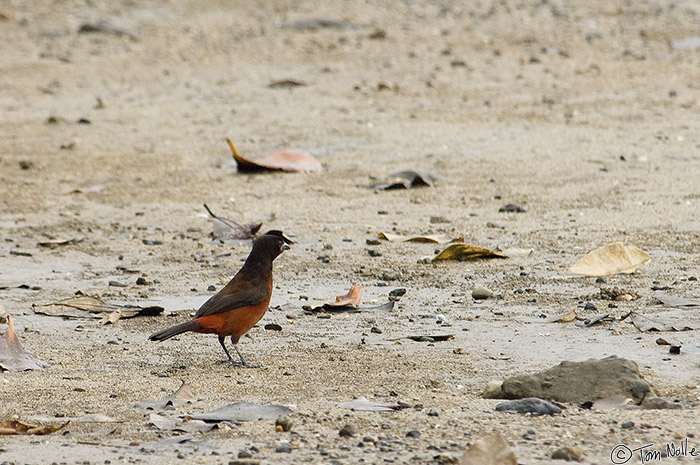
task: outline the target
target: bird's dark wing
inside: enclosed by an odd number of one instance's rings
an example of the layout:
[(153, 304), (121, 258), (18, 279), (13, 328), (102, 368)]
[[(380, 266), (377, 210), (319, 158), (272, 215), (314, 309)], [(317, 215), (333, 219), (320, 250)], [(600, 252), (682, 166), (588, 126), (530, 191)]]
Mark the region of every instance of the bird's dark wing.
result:
[(205, 302), (196, 313), (195, 318), (221, 313), (234, 310), (238, 308), (259, 304), (267, 298), (269, 293), (265, 286), (256, 286), (245, 289), (240, 289), (233, 293), (225, 293), (221, 292), (215, 295)]

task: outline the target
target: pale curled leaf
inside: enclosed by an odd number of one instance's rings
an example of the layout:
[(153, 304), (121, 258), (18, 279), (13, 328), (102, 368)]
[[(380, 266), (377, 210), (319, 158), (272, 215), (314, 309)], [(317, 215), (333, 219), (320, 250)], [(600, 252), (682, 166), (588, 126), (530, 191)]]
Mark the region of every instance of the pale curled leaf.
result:
[(8, 314), (7, 318), (8, 322), (8, 329), (0, 338), (0, 369), (15, 372), (30, 370), (37, 370), (49, 367), (50, 364), (36, 358), (27, 350), (25, 350), (15, 331), (12, 317)]
[(35, 313), (68, 318), (96, 318), (101, 319), (117, 311), (120, 314), (109, 317), (115, 321), (119, 318), (130, 318), (138, 316), (154, 316), (163, 312), (164, 308), (156, 306), (143, 307), (128, 305), (121, 305), (106, 303), (96, 297), (90, 296), (79, 296), (44, 305), (34, 305), (33, 309)]
[(441, 244), (446, 243), (460, 243), (465, 240), (462, 238), (452, 238), (445, 234), (433, 234), (413, 236), (408, 236), (396, 234), (380, 232), (378, 235), (379, 239), (384, 239), (390, 242), (412, 242), (435, 243)]
[(568, 269), (568, 273), (594, 277), (603, 276), (608, 276), (616, 274), (630, 274), (636, 271), (638, 267), (649, 262), (652, 258), (639, 249), (633, 246), (628, 246), (620, 242), (615, 242), (591, 251)]
[(226, 139), (233, 154), (234, 158), (237, 164), (238, 172), (282, 171), (291, 172), (319, 172), (323, 171), (321, 164), (309, 154), (290, 151), (285, 149), (281, 149), (266, 156), (255, 160), (245, 158), (238, 153), (230, 139)]
[(438, 177), (426, 172), (411, 170), (406, 170), (393, 173), (386, 177), (386, 181), (374, 186), (374, 190), (407, 189), (420, 186), (425, 186), (434, 187), (435, 182), (439, 180)]
[(181, 386), (172, 394), (160, 400), (155, 401), (151, 400), (144, 400), (136, 403), (134, 407), (155, 410), (172, 409), (175, 407), (189, 403), (195, 400), (191, 386), (183, 381), (182, 382)]
[(679, 322), (668, 322), (650, 318), (635, 312), (631, 312), (630, 319), (636, 328), (643, 332), (654, 331), (681, 331), (692, 330), (693, 328), (685, 323)]
[(570, 322), (574, 320), (577, 316), (575, 310), (572, 310), (551, 316), (541, 321), (544, 323), (553, 323)]
[(277, 419), (279, 416), (291, 414), (292, 410), (286, 407), (279, 405), (264, 405), (245, 402), (239, 402), (224, 406), (209, 413), (195, 414), (189, 415), (190, 418), (209, 422), (232, 421), (230, 422), (241, 421), (253, 421), (265, 419)]
[(351, 287), (347, 294), (336, 296), (335, 303), (329, 303), (330, 306), (338, 306), (340, 307), (348, 305), (354, 305), (355, 307), (359, 307), (361, 303), (362, 290), (362, 286), (351, 286)]
[(434, 260), (456, 260), (463, 261), (468, 260), (497, 258), (502, 259), (508, 258), (507, 256), (490, 250), (479, 247), (466, 244), (454, 244), (449, 246), (432, 259)]
[(262, 223), (251, 223), (241, 225), (231, 220), (224, 218), (215, 215), (205, 203), (204, 207), (211, 217), (212, 219), (212, 236), (214, 239), (225, 240), (243, 240), (250, 239), (258, 232), (262, 225)]

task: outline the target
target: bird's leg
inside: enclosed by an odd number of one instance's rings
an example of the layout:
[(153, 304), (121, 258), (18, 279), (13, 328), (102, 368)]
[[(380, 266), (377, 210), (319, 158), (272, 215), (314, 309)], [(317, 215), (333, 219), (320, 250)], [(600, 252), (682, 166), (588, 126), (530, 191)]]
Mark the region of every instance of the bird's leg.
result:
[[(233, 365), (238, 365), (238, 363), (233, 360), (230, 354), (225, 345), (225, 336), (219, 336), (218, 338), (219, 342), (226, 354), (230, 363)], [(235, 349), (235, 344), (234, 347)]]
[(233, 337), (231, 337), (231, 341), (234, 348), (241, 360), (241, 364), (246, 367), (249, 368), (259, 368), (260, 366), (261, 365), (250, 364), (247, 362), (239, 350), (236, 343), (234, 342)]

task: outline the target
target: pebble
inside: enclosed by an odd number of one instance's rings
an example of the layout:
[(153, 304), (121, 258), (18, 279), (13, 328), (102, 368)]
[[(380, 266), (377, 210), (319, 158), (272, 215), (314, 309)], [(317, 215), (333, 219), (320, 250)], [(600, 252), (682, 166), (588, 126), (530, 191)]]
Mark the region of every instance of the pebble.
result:
[(239, 451), (237, 455), (238, 458), (252, 458), (252, 454), (250, 451), (243, 449)]
[(265, 330), (282, 331), (282, 328), (283, 329), (281, 325), (274, 323), (269, 323), (264, 326), (264, 328)]
[(282, 444), (275, 449), (275, 452), (280, 453), (291, 453), (292, 449), (290, 445), (288, 444)]
[(339, 436), (342, 437), (354, 437), (357, 433), (357, 428), (352, 425), (347, 424), (339, 430)]
[(419, 439), (421, 434), (418, 430), (410, 430), (406, 435), (406, 437), (415, 439)]
[(521, 206), (516, 204), (507, 204), (499, 208), (498, 212), (519, 213), (523, 213), (527, 211)]
[(373, 249), (367, 249), (367, 252), (370, 257), (378, 257), (382, 256), (382, 253), (377, 250)]
[(527, 398), (503, 402), (499, 404), (494, 409), (499, 412), (512, 411), (523, 414), (528, 413), (535, 415), (552, 415), (561, 413), (561, 409), (553, 403), (534, 397)]
[(380, 328), (374, 327), (372, 327), (370, 331), (372, 332), (370, 333), (382, 334), (383, 332)]
[(148, 285), (151, 283), (144, 277), (139, 277), (138, 279), (137, 277), (136, 284), (139, 285)]
[(118, 287), (123, 288), (127, 287), (127, 284), (126, 284), (116, 281), (114, 281), (112, 280), (108, 282), (108, 285), (112, 287)]
[(330, 258), (329, 256), (324, 254), (317, 257), (317, 260), (321, 261), (323, 263), (328, 263), (330, 262)]
[(290, 431), (293, 425), (293, 421), (290, 417), (286, 415), (282, 415), (277, 418), (275, 425), (281, 427), (283, 431), (287, 432)]
[(484, 287), (476, 287), (472, 292), (472, 298), (476, 299), (477, 300), (484, 300), (492, 297), (493, 296), (493, 292), (488, 289)]
[(216, 287), (214, 285), (210, 285), (207, 287), (207, 291), (211, 292), (216, 290)]
[(393, 281), (398, 280), (400, 276), (399, 273), (392, 271), (387, 271), (382, 273), (381, 279), (384, 281)]
[(367, 245), (372, 246), (376, 246), (380, 245), (380, 241), (375, 239), (367, 239), (366, 242)]
[(626, 421), (621, 424), (621, 428), (624, 429), (630, 429), (634, 427), (635, 425), (635, 423), (631, 421)]
[(586, 302), (584, 306), (584, 310), (594, 311), (598, 309), (597, 308), (596, 305), (591, 302)]
[(439, 416), (439, 412), (437, 410), (433, 409), (432, 409), (427, 412), (427, 414), (428, 416), (437, 417)]
[(398, 289), (394, 289), (389, 293), (389, 297), (395, 297), (393, 298), (404, 296), (406, 293), (407, 292), (405, 288), (396, 288)]
[(556, 450), (552, 453), (552, 458), (554, 459), (570, 461), (572, 460), (579, 461), (583, 454), (583, 450), (577, 446), (571, 447), (565, 446), (567, 447), (562, 447)]

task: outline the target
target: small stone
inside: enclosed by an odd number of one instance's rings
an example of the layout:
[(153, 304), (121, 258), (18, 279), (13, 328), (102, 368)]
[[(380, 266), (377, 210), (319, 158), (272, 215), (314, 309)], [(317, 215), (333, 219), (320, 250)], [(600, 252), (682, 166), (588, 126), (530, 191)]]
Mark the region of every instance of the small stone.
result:
[(630, 429), (634, 427), (635, 425), (635, 423), (631, 421), (626, 421), (621, 424), (621, 428), (624, 429)]
[(385, 281), (393, 281), (398, 280), (400, 276), (399, 273), (392, 271), (388, 271), (382, 273), (381, 279)]
[(339, 436), (342, 437), (354, 437), (357, 433), (357, 428), (352, 425), (347, 424), (339, 430)]
[(439, 412), (437, 410), (433, 409), (432, 409), (427, 412), (427, 414), (428, 416), (437, 417), (439, 416)]
[(519, 213), (523, 213), (527, 211), (524, 208), (519, 205), (515, 204), (507, 204), (499, 208), (498, 212)]
[(366, 242), (367, 245), (372, 246), (376, 246), (380, 245), (380, 241), (376, 239), (367, 239)]
[(108, 283), (109, 286), (114, 287), (124, 288), (127, 287), (127, 284), (112, 280), (111, 279)]
[(534, 397), (527, 398), (502, 402), (495, 407), (495, 410), (500, 412), (513, 411), (523, 414), (529, 413), (533, 415), (552, 415), (561, 413), (561, 409), (553, 403)]
[(283, 444), (279, 446), (275, 449), (276, 454), (277, 453), (291, 453), (292, 449), (290, 445), (288, 444)]
[(136, 284), (139, 285), (148, 285), (150, 284), (145, 277), (139, 277), (138, 279), (137, 277)]
[(490, 381), (484, 389), (482, 393), (482, 397), (488, 399), (502, 399), (502, 381)]
[(330, 258), (328, 255), (324, 254), (317, 257), (317, 260), (321, 261), (323, 263), (328, 263), (330, 262)]
[(394, 298), (395, 299), (402, 296), (406, 294), (406, 289), (404, 288), (398, 288), (391, 291), (390, 290), (389, 296), (390, 298)]
[(655, 341), (657, 345), (672, 345), (668, 341), (663, 338), (659, 338)]
[(580, 461), (583, 454), (583, 450), (578, 446), (570, 447), (562, 447), (556, 450), (552, 454), (552, 459), (571, 461)]
[(283, 431), (287, 432), (290, 431), (293, 425), (293, 421), (290, 417), (286, 415), (283, 415), (278, 417), (275, 424), (281, 427)]
[(596, 305), (591, 302), (586, 302), (584, 306), (584, 310), (590, 311), (594, 311), (598, 309), (597, 308)]
[(269, 323), (264, 326), (264, 330), (280, 331), (283, 329), (281, 325), (274, 323)]
[(476, 300), (484, 300), (488, 299), (492, 297), (494, 293), (485, 287), (476, 287), (472, 292), (472, 297)]
[(410, 430), (406, 435), (406, 437), (415, 439), (419, 439), (421, 434), (418, 430)]
[(377, 250), (373, 249), (367, 249), (367, 252), (370, 257), (378, 257), (382, 256), (382, 253)]
[(32, 169), (34, 165), (32, 161), (24, 160), (20, 160), (19, 163), (20, 169), (24, 170), (28, 170)]
[(680, 354), (681, 352), (681, 346), (679, 345), (671, 345), (669, 349), (669, 353), (674, 354)]
[(383, 332), (380, 328), (374, 327), (372, 327), (370, 331), (372, 332), (370, 333), (380, 334), (384, 333)]
[(250, 451), (243, 449), (239, 451), (237, 455), (238, 458), (252, 458), (252, 454)]
[(207, 287), (207, 291), (211, 292), (216, 290), (216, 287), (214, 285), (210, 285)]

